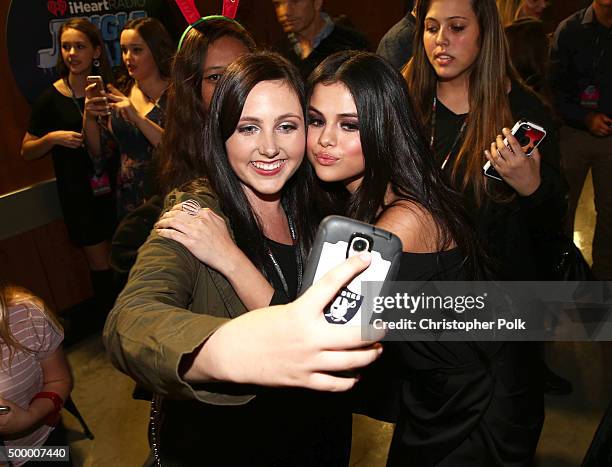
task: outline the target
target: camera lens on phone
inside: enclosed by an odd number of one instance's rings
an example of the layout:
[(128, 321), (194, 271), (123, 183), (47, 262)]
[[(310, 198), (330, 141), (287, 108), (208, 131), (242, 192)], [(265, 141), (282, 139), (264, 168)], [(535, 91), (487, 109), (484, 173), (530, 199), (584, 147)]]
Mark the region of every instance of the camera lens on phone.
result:
[(365, 251), (368, 247), (368, 243), (366, 240), (362, 239), (356, 239), (353, 243), (353, 250), (359, 252)]

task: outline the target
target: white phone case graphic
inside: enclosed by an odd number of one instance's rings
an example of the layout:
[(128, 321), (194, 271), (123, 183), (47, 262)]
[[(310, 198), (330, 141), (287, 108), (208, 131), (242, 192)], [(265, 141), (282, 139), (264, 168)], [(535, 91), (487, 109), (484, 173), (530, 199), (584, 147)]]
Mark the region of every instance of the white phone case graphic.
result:
[[(398, 269), (401, 256), (402, 246), (401, 241), (394, 235), (382, 229), (341, 216), (329, 216), (322, 221), (311, 253), (307, 264), (302, 291), (321, 278), (330, 270), (344, 262), (349, 254), (349, 246), (353, 238), (362, 236), (370, 241), (369, 249), (372, 255), (372, 260), (370, 265), (367, 269), (352, 280), (347, 286), (342, 288), (326, 309), (324, 314), (327, 321), (333, 324), (340, 324), (361, 325), (362, 317), (362, 306), (366, 298), (372, 300), (376, 296), (383, 292), (384, 282), (393, 280)], [(368, 293), (373, 296), (365, 297), (362, 282), (365, 281), (379, 282), (375, 287), (368, 287)]]
[[(392, 262), (383, 259), (380, 253), (376, 251), (372, 251), (372, 261), (370, 265), (366, 270), (351, 281), (346, 288), (344, 287), (325, 313), (326, 318), (332, 322), (346, 324), (350, 322), (360, 323), (361, 317), (361, 307), (363, 300), (362, 289), (362, 281), (383, 281), (387, 276)], [(314, 280), (315, 282), (320, 278), (328, 271), (346, 260), (346, 254), (349, 244), (345, 241), (340, 241), (334, 244), (325, 242), (320, 256), (321, 259), (318, 265)], [(382, 287), (382, 283), (377, 292), (378, 294)]]

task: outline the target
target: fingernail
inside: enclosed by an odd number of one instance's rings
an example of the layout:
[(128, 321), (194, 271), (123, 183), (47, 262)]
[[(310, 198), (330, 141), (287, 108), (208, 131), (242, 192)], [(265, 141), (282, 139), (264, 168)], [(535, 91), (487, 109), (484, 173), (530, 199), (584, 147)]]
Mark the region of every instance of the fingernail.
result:
[(502, 133), (506, 135), (510, 134), (510, 130), (507, 128), (503, 128), (502, 131)]
[(367, 251), (366, 251), (359, 253), (357, 256), (365, 263), (370, 262), (371, 260), (371, 252)]
[(485, 155), (490, 156), (490, 151), (488, 150), (486, 150), (484, 151)]

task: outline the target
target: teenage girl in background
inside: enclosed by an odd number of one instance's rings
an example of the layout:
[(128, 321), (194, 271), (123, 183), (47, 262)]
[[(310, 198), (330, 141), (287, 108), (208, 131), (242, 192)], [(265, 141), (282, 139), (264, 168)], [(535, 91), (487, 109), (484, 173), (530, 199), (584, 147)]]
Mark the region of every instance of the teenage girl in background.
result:
[(106, 315), (113, 303), (112, 274), (109, 264), (110, 242), (115, 226), (115, 201), (111, 187), (111, 173), (103, 171), (96, 171), (89, 155), (83, 144), (83, 113), (85, 97), (86, 77), (93, 74), (102, 76), (109, 83), (111, 78), (110, 68), (103, 42), (98, 29), (87, 20), (77, 18), (69, 20), (60, 27), (59, 34), (61, 54), (58, 59), (57, 68), (60, 78), (42, 94), (33, 106), (30, 126), (24, 137), (21, 152), (24, 158), (30, 160), (40, 158), (51, 152), (59, 199), (69, 236), (73, 243), (83, 248), (88, 262), (93, 288), (100, 313)]
[[(559, 154), (557, 132), (550, 113), (537, 96), (521, 84), (510, 63), (504, 32), (493, 0), (435, 0), (420, 2), (417, 11), (417, 38), (414, 57), (404, 70), (411, 93), (414, 109), (429, 138), (436, 162), (451, 185), (462, 193), (486, 252), (492, 260), (497, 276), (505, 280), (553, 280), (551, 259), (540, 254), (540, 247), (559, 234), (566, 207), (559, 172)], [(520, 119), (527, 119), (546, 128), (547, 136), (532, 157), (525, 157), (509, 129)], [(486, 178), (482, 168), (489, 159), (504, 181)], [(501, 141), (508, 137), (512, 150)]]
[[(120, 155), (117, 182), (117, 208), (119, 220), (156, 192), (153, 160), (153, 150), (160, 144), (163, 132), (163, 121), (165, 105), (165, 92), (169, 85), (171, 59), (174, 49), (172, 42), (162, 23), (153, 18), (141, 18), (126, 23), (120, 37), (123, 62), (126, 74), (118, 80), (118, 88), (111, 86), (103, 97), (93, 97), (93, 85), (89, 87), (85, 105), (85, 141), (92, 156), (104, 160), (112, 159), (113, 142), (117, 144)], [(101, 130), (100, 120), (108, 123), (109, 132)]]

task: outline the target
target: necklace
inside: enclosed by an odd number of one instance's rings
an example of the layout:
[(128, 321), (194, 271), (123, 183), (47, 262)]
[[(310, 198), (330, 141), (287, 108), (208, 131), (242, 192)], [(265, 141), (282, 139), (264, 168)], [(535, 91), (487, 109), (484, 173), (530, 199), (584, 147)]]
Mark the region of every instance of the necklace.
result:
[(161, 110), (160, 106), (158, 104), (159, 101), (168, 88), (169, 86), (168, 84), (162, 91), (157, 99), (153, 99), (150, 95), (146, 93), (142, 87), (136, 83), (135, 82), (136, 85), (147, 101), (153, 104), (153, 106)]
[[(303, 272), (302, 260), (299, 249), (297, 246), (297, 236), (295, 227), (291, 216), (287, 213), (287, 219), (291, 237), (295, 252), (298, 277), (297, 278), (297, 291), (299, 291), (301, 287)], [(267, 253), (281, 282), (282, 287), (288, 298), (292, 298), (291, 297), (287, 281), (279, 264), (268, 245), (267, 246)]]
[(80, 114), (81, 118), (83, 118), (83, 110), (77, 100), (75, 96), (75, 94), (71, 85), (68, 78), (63, 78), (63, 81), (67, 88), (69, 89), (70, 93), (70, 97)]
[[(444, 170), (448, 162), (450, 157), (454, 151), (458, 143), (463, 136), (467, 123), (467, 116), (466, 116), (461, 126), (459, 131), (456, 136), (454, 141), (441, 166), (441, 170)], [(438, 96), (434, 95), (432, 105), (431, 130), (430, 144), (430, 148), (433, 152), (435, 143), (436, 118), (437, 112), (437, 97)]]

